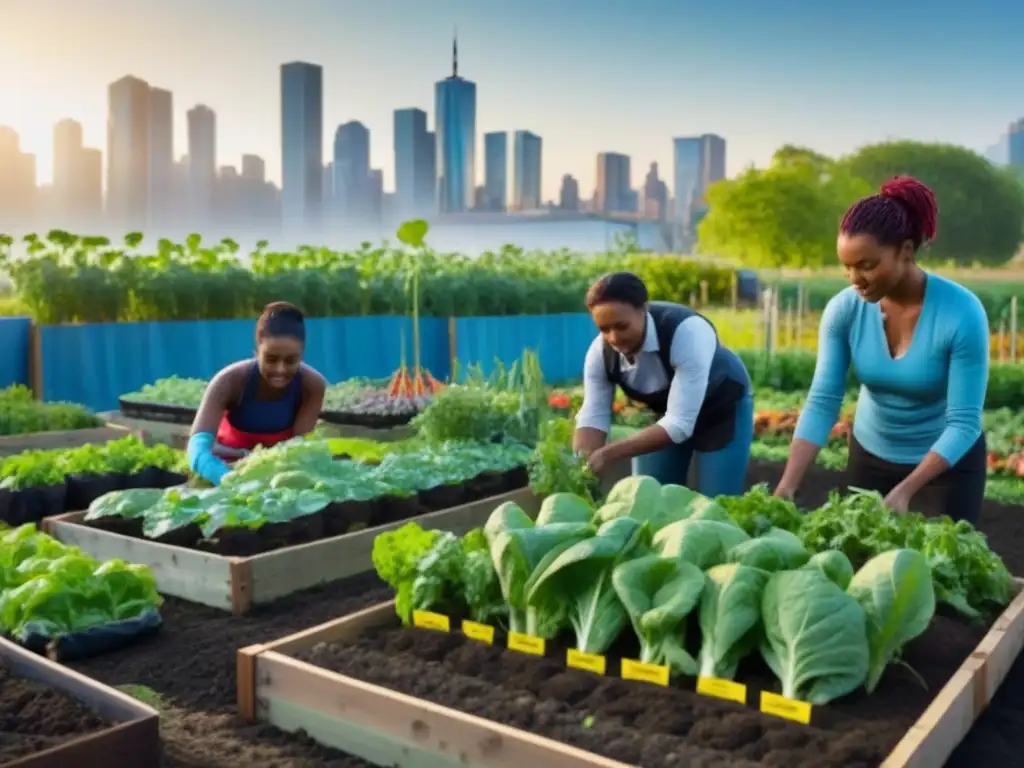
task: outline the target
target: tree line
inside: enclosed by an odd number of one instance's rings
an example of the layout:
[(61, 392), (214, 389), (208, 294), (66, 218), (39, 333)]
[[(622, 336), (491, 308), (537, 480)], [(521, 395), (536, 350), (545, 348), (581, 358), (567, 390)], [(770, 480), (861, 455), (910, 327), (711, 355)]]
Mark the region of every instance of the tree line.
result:
[(896, 141), (865, 146), (849, 156), (834, 159), (805, 148), (788, 145), (779, 148), (766, 169), (750, 168), (734, 179), (718, 182), (707, 190), (708, 212), (697, 229), (700, 252), (735, 259), (750, 267), (817, 267), (834, 265), (837, 226), (847, 207), (858, 199), (876, 192), (884, 181), (896, 175), (911, 175), (931, 187), (939, 204), (938, 238), (920, 256), (925, 262), (991, 266), (1004, 264), (1018, 252), (1024, 232), (1024, 184), (1020, 175), (1011, 169), (997, 167), (975, 152), (960, 146), (909, 141)]

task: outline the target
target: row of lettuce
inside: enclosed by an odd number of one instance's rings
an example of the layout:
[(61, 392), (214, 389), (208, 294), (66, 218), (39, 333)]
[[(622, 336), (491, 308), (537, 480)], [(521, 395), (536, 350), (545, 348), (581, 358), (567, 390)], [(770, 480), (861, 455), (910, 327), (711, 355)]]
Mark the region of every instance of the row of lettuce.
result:
[[(734, 679), (743, 660), (758, 653), (778, 678), (783, 696), (822, 705), (862, 687), (874, 692), (887, 666), (900, 660), (901, 649), (927, 629), (940, 602), (949, 605), (968, 620), (979, 620), (1008, 604), (1014, 593), (1013, 579), (998, 556), (969, 524), (889, 513), (876, 493), (837, 497), (807, 515), (758, 486), (742, 497), (705, 498), (681, 486), (662, 485), (647, 476), (621, 480), (599, 506), (568, 492), (547, 496), (535, 520), (511, 501), (496, 508), (483, 527), (460, 537), (410, 524), (375, 539), (372, 559), (378, 575), (396, 590), (396, 613), (407, 626), (416, 610), (440, 613), (547, 640), (565, 639), (583, 653), (607, 654), (624, 632), (633, 631), (642, 662), (666, 666), (673, 675)], [(687, 645), (687, 625), (699, 624), (700, 644)]]

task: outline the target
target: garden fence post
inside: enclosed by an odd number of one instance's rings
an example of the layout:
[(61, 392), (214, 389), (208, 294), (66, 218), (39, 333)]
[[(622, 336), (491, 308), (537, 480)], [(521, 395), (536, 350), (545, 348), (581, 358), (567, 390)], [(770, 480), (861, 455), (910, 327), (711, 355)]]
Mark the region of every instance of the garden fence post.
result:
[(1011, 298), (1010, 307), (1010, 362), (1014, 363), (1016, 359), (1017, 345), (1017, 297), (1016, 295)]
[(41, 327), (34, 322), (30, 325), (30, 334), (28, 354), (29, 362), (29, 382), (35, 398), (43, 401), (44, 385), (42, 349)]
[(451, 315), (448, 319), (448, 336), (449, 358), (449, 363), (448, 380), (454, 382), (457, 366), (457, 318)]

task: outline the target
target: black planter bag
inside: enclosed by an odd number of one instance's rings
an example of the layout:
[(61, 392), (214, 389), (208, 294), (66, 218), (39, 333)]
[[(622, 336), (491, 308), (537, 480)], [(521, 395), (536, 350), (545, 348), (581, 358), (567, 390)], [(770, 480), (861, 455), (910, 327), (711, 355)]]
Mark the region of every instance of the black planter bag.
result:
[(82, 511), (87, 510), (90, 504), (96, 499), (108, 493), (118, 490), (119, 476), (108, 474), (81, 473), (67, 476), (66, 481), (67, 490), (65, 501), (65, 511)]
[(155, 488), (167, 487), (160, 485), (164, 471), (155, 467), (146, 467), (138, 472), (128, 475), (122, 475), (124, 484), (121, 489)]
[(27, 649), (38, 654), (48, 654), (60, 662), (70, 662), (89, 658), (119, 650), (159, 631), (162, 625), (162, 616), (157, 608), (149, 608), (136, 617), (108, 623), (77, 632), (52, 636), (30, 633), (16, 639)]
[(454, 507), (461, 505), (466, 500), (466, 490), (463, 483), (456, 484), (444, 484), (419, 491), (419, 496), (421, 503), (430, 510), (437, 511)]
[(370, 525), (373, 512), (373, 503), (369, 500), (349, 500), (341, 502), (332, 502), (323, 512), (324, 523), (323, 536), (328, 537), (342, 535), (348, 533), (353, 525), (360, 525), (365, 528)]
[(0, 491), (0, 521), (14, 527), (29, 523), (39, 523), (43, 518), (64, 514), (67, 485), (63, 484), (34, 487), (16, 491), (4, 489)]

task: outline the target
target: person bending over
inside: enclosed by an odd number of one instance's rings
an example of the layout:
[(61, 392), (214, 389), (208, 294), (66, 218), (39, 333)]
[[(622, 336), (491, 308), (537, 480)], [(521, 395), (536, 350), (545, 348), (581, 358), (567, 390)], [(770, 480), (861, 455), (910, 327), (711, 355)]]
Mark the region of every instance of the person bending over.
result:
[(983, 306), (972, 292), (952, 281), (923, 270), (914, 257), (921, 246), (934, 239), (937, 229), (937, 203), (931, 190), (915, 179), (900, 176), (883, 184), (880, 193), (858, 201), (847, 211), (840, 225), (837, 250), (851, 285), (828, 301), (820, 323), (817, 362), (813, 381), (796, 429), (788, 461), (775, 494), (792, 498), (838, 417), (850, 364), (861, 384), (849, 450), (848, 485), (882, 492), (889, 507), (900, 514), (911, 508), (977, 523), (983, 501), (986, 475), (986, 446), (981, 421), (989, 368), (989, 325)]
[(256, 323), (256, 353), (254, 359), (241, 361), (229, 365), (216, 374), (207, 387), (193, 423), (187, 451), (190, 469), (216, 486), (229, 470), (227, 460), (234, 460), (260, 445), (269, 447), (293, 437), (311, 432), (318, 421), (326, 389), (326, 381), (320, 373), (302, 362), (305, 345), (305, 325), (303, 313), (296, 307), (283, 301), (268, 304)]
[[(584, 366), (584, 402), (577, 416), (574, 449), (589, 456), (589, 467), (600, 475), (612, 461), (631, 458), (633, 475), (649, 475), (663, 483), (686, 485), (693, 454), (698, 453), (696, 490), (708, 496), (742, 493), (753, 433), (753, 398), (748, 373), (737, 355), (720, 344), (714, 326), (691, 308), (676, 304), (649, 301), (647, 288), (639, 277), (629, 272), (615, 272), (601, 277), (590, 288), (584, 301), (600, 333), (587, 351)], [(633, 400), (646, 404), (658, 415), (660, 421), (624, 440), (607, 443), (617, 385)]]

